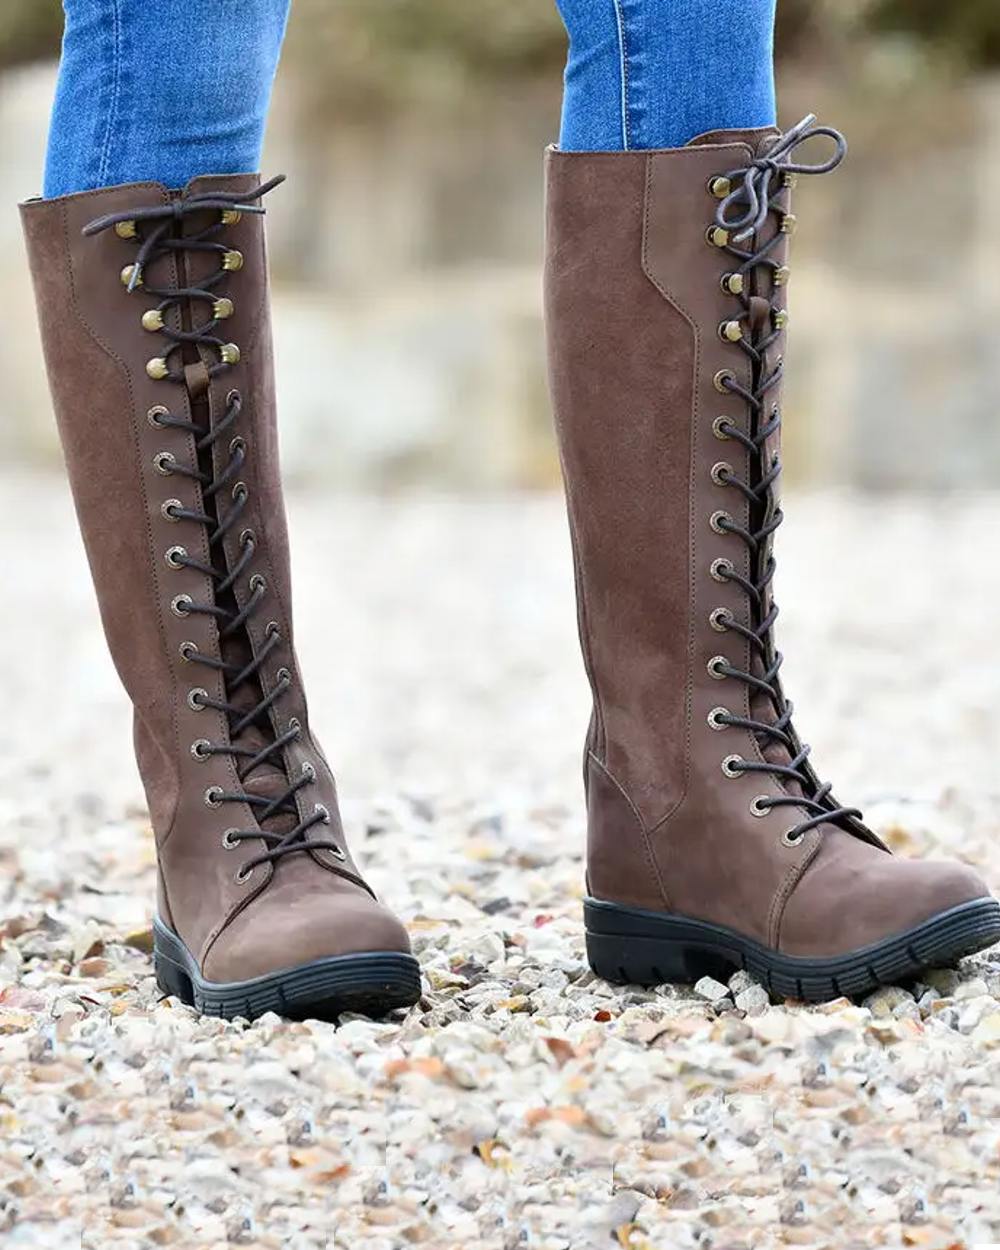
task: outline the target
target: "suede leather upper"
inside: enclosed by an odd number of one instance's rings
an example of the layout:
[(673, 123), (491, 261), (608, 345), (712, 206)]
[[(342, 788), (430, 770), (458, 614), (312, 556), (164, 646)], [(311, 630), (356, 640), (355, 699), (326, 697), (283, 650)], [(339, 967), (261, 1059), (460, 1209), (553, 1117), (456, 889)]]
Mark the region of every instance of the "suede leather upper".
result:
[[(733, 315), (733, 300), (720, 283), (733, 258), (705, 239), (718, 205), (709, 181), (747, 164), (774, 130), (712, 133), (676, 150), (547, 154), (545, 304), (552, 397), (563, 466), (576, 571), (580, 636), (594, 701), (585, 766), (588, 800), (588, 886), (597, 899), (677, 913), (726, 925), (785, 953), (837, 955), (906, 929), (946, 908), (988, 894), (975, 872), (960, 866), (894, 860), (871, 832), (854, 820), (810, 829), (792, 846), (782, 836), (810, 811), (787, 805), (752, 814), (751, 802), (759, 793), (802, 795), (793, 783), (759, 772), (726, 777), (720, 766), (728, 754), (759, 763), (780, 759), (782, 753), (743, 727), (710, 728), (708, 715), (720, 705), (738, 718), (761, 714), (748, 685), (712, 676), (708, 663), (719, 654), (739, 670), (756, 672), (757, 659), (737, 632), (713, 629), (709, 615), (721, 607), (749, 628), (751, 607), (739, 585), (712, 577), (712, 561), (726, 557), (745, 578), (749, 573), (747, 549), (734, 535), (715, 531), (710, 519), (721, 508), (747, 528), (749, 503), (713, 479), (713, 466), (727, 461), (738, 478), (750, 473), (749, 453), (734, 438), (720, 438), (714, 420), (746, 421), (737, 397), (716, 387), (717, 372), (728, 369), (745, 389), (751, 386), (750, 361), (719, 337), (719, 324)], [(772, 255), (784, 262), (785, 238)], [(783, 332), (771, 350), (784, 351)]]
[[(301, 816), (321, 802), (331, 818), (306, 836), (336, 841), (345, 858), (319, 848), (259, 866), (241, 883), (235, 873), (239, 863), (268, 849), (263, 841), (244, 841), (236, 851), (222, 845), (227, 827), (258, 828), (249, 803), (206, 806), (205, 789), (214, 785), (231, 792), (240, 786), (233, 758), (222, 753), (198, 760), (190, 749), (197, 738), (225, 743), (229, 730), (224, 712), (189, 705), (189, 690), (202, 686), (214, 700), (225, 696), (221, 675), (184, 659), (181, 645), (190, 641), (207, 654), (219, 655), (219, 630), (211, 616), (178, 616), (170, 607), (178, 593), (211, 603), (212, 579), (194, 568), (171, 569), (164, 553), (178, 542), (207, 564), (210, 560), (206, 529), (188, 520), (171, 520), (163, 506), (172, 497), (193, 510), (205, 507), (200, 482), (179, 474), (163, 475), (153, 458), (164, 450), (192, 470), (199, 464), (193, 433), (154, 426), (146, 414), (158, 404), (189, 420), (193, 412), (190, 388), (149, 377), (145, 364), (163, 345), (141, 325), (141, 315), (157, 303), (140, 288), (129, 294), (119, 275), (134, 257), (134, 245), (111, 230), (84, 238), (83, 227), (100, 215), (171, 203), (173, 193), (158, 184), (144, 183), (25, 203), (22, 213), (52, 395), (73, 493), (111, 654), (134, 706), (135, 748), (153, 822), (159, 861), (158, 911), (201, 964), (226, 981), (254, 976), (324, 955), (367, 949), (409, 950), (406, 934), (363, 883), (344, 843), (333, 776), (311, 731), (292, 641), (288, 545), (279, 471), (263, 218), (248, 212), (220, 233), (225, 245), (242, 253), (243, 265), (222, 290), (235, 304), (224, 333), (241, 347), (240, 363), (215, 375), (200, 403), (217, 421), (235, 387), (245, 403), (232, 434), (245, 439), (247, 455), (240, 475), (248, 493), (248, 509), (225, 539), (225, 560), (234, 568), (240, 531), (249, 525), (257, 537), (253, 569), (266, 580), (267, 599), (248, 620), (246, 645), (256, 654), (276, 626), (281, 639), (259, 675), (263, 694), (275, 689), (282, 667), (291, 673), (291, 686), (270, 711), (275, 736), (298, 719), (302, 733), (284, 749), (281, 767), (266, 769), (246, 783), (254, 793), (274, 794), (311, 764), (317, 779), (295, 796)], [(218, 262), (218, 255), (188, 252), (155, 260), (145, 286), (196, 286)], [(260, 182), (254, 175), (198, 178), (182, 194), (248, 193)], [(233, 585), (238, 606), (244, 607), (251, 592), (247, 575)], [(193, 325), (211, 313), (191, 301)], [(221, 473), (225, 448), (214, 445), (215, 471)], [(167, 314), (179, 328), (180, 310)]]

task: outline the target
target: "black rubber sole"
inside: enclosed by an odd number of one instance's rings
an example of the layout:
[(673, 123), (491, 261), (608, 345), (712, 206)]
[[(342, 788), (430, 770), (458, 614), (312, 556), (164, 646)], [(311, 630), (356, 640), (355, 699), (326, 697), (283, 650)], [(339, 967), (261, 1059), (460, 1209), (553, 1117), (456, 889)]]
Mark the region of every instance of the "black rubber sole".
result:
[(951, 965), (963, 956), (985, 949), (1000, 940), (1000, 903), (990, 898), (976, 899), (943, 912), (909, 930), (864, 948), (830, 958), (809, 958), (784, 955), (726, 927), (673, 914), (654, 912), (589, 898), (584, 901), (587, 955), (593, 972), (612, 983), (651, 986), (670, 982), (692, 983), (707, 975), (723, 980), (742, 967), (775, 995), (815, 1002), (868, 993), (883, 985), (912, 980), (926, 968)]
[(314, 1018), (332, 1021), (345, 1012), (381, 1017), (390, 1011), (414, 1005), (422, 995), (419, 962), (411, 955), (401, 952), (369, 952), (330, 957), (244, 981), (217, 984), (203, 979), (192, 955), (178, 936), (154, 918), (154, 968), (159, 988), (205, 1015), (252, 1020), (270, 1011), (292, 1019)]

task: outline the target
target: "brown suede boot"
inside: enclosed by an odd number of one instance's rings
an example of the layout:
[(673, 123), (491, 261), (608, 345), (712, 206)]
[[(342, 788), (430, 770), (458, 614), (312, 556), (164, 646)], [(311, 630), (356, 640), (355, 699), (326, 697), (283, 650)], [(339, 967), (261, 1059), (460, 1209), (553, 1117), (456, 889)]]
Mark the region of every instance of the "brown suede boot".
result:
[(311, 732), (292, 642), (287, 538), (278, 464), (265, 248), (260, 197), (274, 186), (243, 175), (199, 178), (179, 193), (150, 182), (26, 203), (22, 209), (50, 382), (72, 487), (111, 652), (134, 706), (135, 748), (154, 827), (160, 867), (154, 957), (159, 986), (208, 1014), (254, 1017), (266, 1011), (329, 1016), (347, 1010), (378, 1012), (416, 1002), (421, 980), (403, 927), (363, 882), (344, 842), (333, 776)]
[[(787, 241), (794, 224), (788, 197), (797, 174), (826, 172), (843, 158), (843, 138), (808, 118), (783, 136), (772, 130), (710, 133), (675, 151), (548, 154), (546, 303), (551, 379), (576, 563), (580, 632), (594, 703), (585, 759), (588, 818), (587, 945), (593, 969), (612, 981), (686, 981), (744, 966), (778, 994), (814, 999), (862, 992), (987, 946), (1000, 938), (1000, 909), (974, 871), (961, 865), (898, 859), (820, 782), (792, 725), (773, 636), (772, 539), (782, 517), (777, 491)], [(835, 149), (824, 165), (804, 166), (795, 150), (808, 134), (825, 136)]]

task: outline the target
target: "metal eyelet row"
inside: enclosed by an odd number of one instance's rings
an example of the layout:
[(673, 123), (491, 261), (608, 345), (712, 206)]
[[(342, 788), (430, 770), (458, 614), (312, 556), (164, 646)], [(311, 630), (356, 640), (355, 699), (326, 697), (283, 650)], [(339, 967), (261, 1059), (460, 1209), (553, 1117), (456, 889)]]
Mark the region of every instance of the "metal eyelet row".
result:
[[(173, 452), (162, 450), (153, 455), (153, 467), (161, 476), (171, 476), (176, 470), (177, 462)], [(160, 332), (166, 325), (163, 308), (151, 308), (141, 316), (142, 329), (150, 333)], [(147, 421), (155, 429), (169, 429), (170, 410), (156, 403), (147, 410)], [(176, 544), (163, 553), (168, 567), (177, 570), (184, 568), (189, 557), (185, 547)], [(213, 300), (212, 313), (214, 321), (228, 320), (235, 312), (234, 302), (227, 296)], [(187, 704), (192, 711), (200, 712), (210, 705), (208, 691), (199, 686), (188, 691)], [(147, 375), (155, 381), (169, 376), (167, 357), (150, 358), (145, 367)], [(178, 594), (171, 601), (171, 610), (179, 619), (189, 616), (194, 605), (190, 594)], [(180, 521), (183, 505), (180, 499), (167, 499), (161, 505), (161, 515), (172, 524)], [(132, 263), (121, 270), (121, 282), (134, 291), (143, 285), (143, 276)], [(212, 757), (212, 744), (207, 738), (200, 738), (191, 743), (190, 752), (194, 759), (203, 762)], [(237, 249), (228, 249), (222, 256), (222, 269), (231, 272), (243, 269), (244, 257)], [(219, 347), (220, 362), (232, 366), (241, 360), (240, 348), (233, 342)], [(206, 787), (204, 798), (205, 805), (214, 808), (221, 806), (225, 792), (219, 785)], [(137, 239), (138, 231), (134, 220), (115, 224), (115, 233), (122, 239)], [(199, 651), (195, 643), (184, 640), (178, 651), (183, 661), (190, 662)], [(233, 225), (240, 221), (242, 214), (239, 209), (225, 209), (220, 213), (222, 224)], [(246, 440), (236, 435), (229, 444), (230, 456), (246, 452)], [(252, 593), (266, 591), (266, 579), (255, 573), (248, 584)], [(237, 830), (229, 829), (223, 835), (223, 845), (230, 850), (238, 845)], [(276, 673), (276, 680), (286, 685), (292, 683), (289, 668), (283, 667)], [(248, 494), (246, 485), (240, 481), (233, 488), (232, 495), (235, 501)], [(247, 527), (240, 536), (242, 546), (257, 541), (253, 531)], [(243, 885), (254, 872), (241, 868), (236, 872), (235, 881)], [(307, 762), (302, 771), (311, 780), (315, 778), (315, 768)], [(317, 804), (316, 810), (328, 824), (330, 818), (328, 810)], [(277, 633), (277, 622), (269, 622), (267, 634)], [(233, 403), (237, 392), (230, 390), (226, 403)]]
[[(723, 343), (736, 344), (743, 339), (743, 325), (740, 317), (729, 317), (719, 323), (718, 336)], [(722, 273), (719, 283), (724, 294), (737, 297), (744, 293), (746, 285), (745, 275), (738, 269)], [(708, 623), (713, 630), (720, 633), (727, 632), (733, 620), (732, 613), (726, 608), (718, 607), (709, 612)], [(709, 572), (714, 580), (726, 583), (736, 571), (732, 562), (723, 556), (712, 561)], [(712, 730), (720, 732), (730, 727), (732, 715), (725, 707), (716, 706), (708, 713), (707, 722)], [(739, 755), (729, 754), (721, 762), (721, 770), (726, 778), (737, 778), (745, 774), (745, 761)], [(710, 246), (720, 249), (728, 247), (730, 240), (729, 232), (716, 223), (706, 228), (705, 239)], [(724, 488), (734, 476), (733, 465), (719, 460), (709, 471), (713, 484)], [(732, 181), (724, 175), (708, 179), (707, 190), (715, 199), (724, 200), (732, 191)], [(731, 440), (735, 422), (724, 414), (716, 417), (712, 424), (712, 434), (720, 441)], [(713, 376), (713, 386), (720, 394), (729, 394), (737, 378), (731, 369), (721, 368)], [(708, 660), (706, 668), (710, 678), (721, 680), (728, 676), (730, 665), (725, 656), (717, 655)], [(735, 522), (725, 510), (716, 510), (708, 520), (713, 532), (724, 535)], [(754, 817), (763, 818), (774, 808), (770, 796), (761, 793), (751, 800), (749, 810)], [(775, 288), (786, 285), (790, 272), (787, 264), (774, 268), (772, 279)], [(777, 331), (785, 329), (788, 323), (787, 310), (777, 309), (772, 312), (772, 323)], [(791, 829), (781, 836), (782, 845), (796, 847), (804, 836)], [(791, 235), (797, 222), (793, 214), (783, 213), (779, 229)], [(794, 185), (794, 176), (786, 175), (784, 186)]]

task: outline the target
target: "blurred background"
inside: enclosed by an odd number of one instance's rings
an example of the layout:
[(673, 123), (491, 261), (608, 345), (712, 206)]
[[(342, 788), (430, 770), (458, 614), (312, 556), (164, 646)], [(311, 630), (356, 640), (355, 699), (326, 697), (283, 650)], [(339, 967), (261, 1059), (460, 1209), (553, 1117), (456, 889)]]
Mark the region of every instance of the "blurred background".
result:
[[(557, 137), (564, 36), (551, 2), (538, 0), (295, 0), (263, 168), (292, 176), (269, 203), (285, 464), (291, 479), (377, 490), (423, 485), (447, 488), (546, 488), (558, 481), (544, 382), (539, 289), (542, 148)], [(851, 155), (838, 174), (800, 187), (794, 258), (787, 458), (793, 482), (881, 489), (936, 489), (995, 484), (1000, 458), (994, 361), (1000, 324), (1000, 242), (992, 216), (1000, 199), (1000, 8), (994, 0), (779, 0), (778, 50), (781, 121), (788, 125), (809, 109), (848, 133)], [(38, 191), (61, 25), (59, 0), (2, 0), (0, 23), (0, 304), (6, 310), (0, 346), (6, 401), (0, 413), (0, 455), (6, 465), (58, 465), (58, 450), (48, 406), (14, 203)]]

